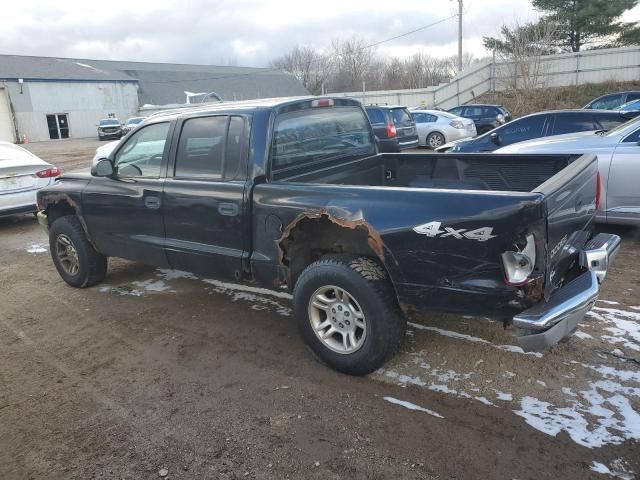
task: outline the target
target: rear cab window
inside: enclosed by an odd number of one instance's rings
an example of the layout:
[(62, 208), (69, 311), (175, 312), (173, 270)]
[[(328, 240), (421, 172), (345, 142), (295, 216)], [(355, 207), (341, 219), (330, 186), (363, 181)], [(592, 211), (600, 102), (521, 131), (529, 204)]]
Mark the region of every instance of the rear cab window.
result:
[(555, 116), (552, 135), (558, 135), (562, 134), (586, 131), (595, 130), (598, 128), (594, 120), (593, 115), (585, 111), (584, 113), (580, 112), (566, 113), (557, 113)]
[(281, 113), (276, 117), (273, 129), (271, 152), (271, 171), (280, 171), (291, 168), (335, 159), (346, 160), (375, 155), (376, 149), (372, 131), (367, 117), (361, 107), (348, 105), (316, 108), (305, 108)]

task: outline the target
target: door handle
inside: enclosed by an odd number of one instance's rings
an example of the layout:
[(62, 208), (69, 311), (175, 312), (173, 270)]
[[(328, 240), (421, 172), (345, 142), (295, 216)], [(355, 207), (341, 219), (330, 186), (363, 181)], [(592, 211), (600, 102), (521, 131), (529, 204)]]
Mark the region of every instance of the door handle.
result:
[(145, 205), (146, 208), (153, 209), (159, 209), (161, 204), (160, 199), (159, 197), (155, 196), (147, 196), (144, 201)]
[(234, 203), (219, 203), (218, 207), (218, 211), (221, 215), (226, 216), (237, 216), (239, 211), (238, 205)]

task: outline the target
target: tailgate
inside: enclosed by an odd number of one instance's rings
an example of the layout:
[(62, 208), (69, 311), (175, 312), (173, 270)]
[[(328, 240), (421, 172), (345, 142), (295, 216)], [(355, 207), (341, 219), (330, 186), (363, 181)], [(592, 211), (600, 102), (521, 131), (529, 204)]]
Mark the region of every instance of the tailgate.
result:
[(581, 156), (536, 189), (535, 191), (544, 194), (547, 214), (547, 233), (545, 298), (549, 298), (552, 292), (561, 285), (567, 273), (571, 270), (578, 258), (580, 251), (591, 235), (595, 219), (595, 205), (596, 201), (598, 176), (597, 159), (595, 155), (589, 154)]

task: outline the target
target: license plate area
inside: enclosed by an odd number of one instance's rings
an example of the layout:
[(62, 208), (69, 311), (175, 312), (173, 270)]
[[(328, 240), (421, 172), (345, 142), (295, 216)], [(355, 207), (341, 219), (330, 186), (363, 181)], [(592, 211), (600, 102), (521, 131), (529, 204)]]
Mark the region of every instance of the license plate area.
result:
[(28, 175), (18, 176), (6, 177), (0, 178), (0, 193), (4, 193), (14, 191), (22, 190), (30, 188), (34, 186), (36, 181), (34, 176)]

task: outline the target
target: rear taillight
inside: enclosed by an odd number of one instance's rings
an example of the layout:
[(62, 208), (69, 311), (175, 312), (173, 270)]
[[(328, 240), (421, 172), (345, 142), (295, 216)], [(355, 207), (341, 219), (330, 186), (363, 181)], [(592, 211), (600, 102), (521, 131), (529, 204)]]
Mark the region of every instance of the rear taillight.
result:
[(450, 126), (457, 129), (464, 129), (466, 128), (462, 121), (456, 120), (454, 120), (450, 122)]
[(389, 138), (393, 138), (396, 136), (397, 132), (395, 125), (391, 124), (388, 124), (387, 127), (387, 137)]
[(61, 171), (59, 168), (55, 167), (51, 167), (51, 168), (37, 172), (36, 176), (40, 178), (50, 178), (57, 177), (61, 175)]
[(600, 172), (597, 173), (596, 186), (596, 195), (595, 202), (596, 210), (600, 210), (602, 189)]
[(505, 274), (505, 280), (507, 284), (516, 286), (528, 283), (529, 277), (533, 271), (536, 259), (535, 238), (532, 234), (526, 237), (526, 244), (522, 250), (516, 251), (509, 251), (505, 252), (501, 255)]

